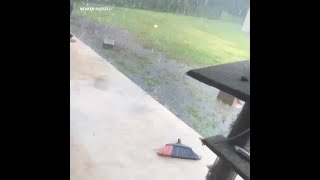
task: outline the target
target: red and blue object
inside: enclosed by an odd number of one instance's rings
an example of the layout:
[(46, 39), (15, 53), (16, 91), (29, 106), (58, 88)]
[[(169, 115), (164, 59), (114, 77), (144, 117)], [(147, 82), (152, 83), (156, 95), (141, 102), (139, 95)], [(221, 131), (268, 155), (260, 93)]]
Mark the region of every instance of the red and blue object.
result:
[(158, 155), (166, 157), (178, 158), (185, 159), (200, 160), (200, 158), (196, 153), (195, 154), (191, 148), (182, 144), (180, 139), (178, 139), (178, 142), (174, 144), (166, 144), (166, 146), (162, 148), (161, 147), (157, 153)]

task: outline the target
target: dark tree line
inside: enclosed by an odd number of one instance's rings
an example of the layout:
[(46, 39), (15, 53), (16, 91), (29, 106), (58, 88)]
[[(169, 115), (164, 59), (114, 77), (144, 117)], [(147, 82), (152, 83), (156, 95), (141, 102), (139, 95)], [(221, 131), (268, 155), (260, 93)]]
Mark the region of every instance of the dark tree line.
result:
[(216, 19), (220, 18), (223, 11), (225, 11), (234, 16), (245, 17), (250, 4), (250, 0), (77, 0), (79, 1), (83, 1), (92, 3), (96, 3), (124, 7), (142, 9), (150, 10), (155, 11), (176, 13), (193, 16), (197, 16)]

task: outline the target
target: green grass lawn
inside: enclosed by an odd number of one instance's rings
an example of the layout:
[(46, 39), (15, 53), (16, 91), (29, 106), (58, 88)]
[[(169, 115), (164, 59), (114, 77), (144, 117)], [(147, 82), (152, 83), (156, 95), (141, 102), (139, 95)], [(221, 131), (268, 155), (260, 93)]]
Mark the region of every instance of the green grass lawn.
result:
[[(191, 65), (198, 66), (207, 66), (250, 59), (250, 36), (241, 31), (241, 24), (223, 20), (212, 20), (175, 14), (154, 12), (142, 10), (121, 8), (116, 8), (110, 11), (80, 11), (80, 6), (85, 8), (85, 5), (77, 3), (74, 8), (74, 13), (78, 15), (82, 15), (99, 22), (115, 26), (119, 28), (128, 30), (134, 34), (137, 40), (145, 47), (154, 49), (166, 54), (171, 57), (179, 60)], [(89, 4), (91, 7), (96, 5)], [(156, 29), (154, 25), (158, 26)]]

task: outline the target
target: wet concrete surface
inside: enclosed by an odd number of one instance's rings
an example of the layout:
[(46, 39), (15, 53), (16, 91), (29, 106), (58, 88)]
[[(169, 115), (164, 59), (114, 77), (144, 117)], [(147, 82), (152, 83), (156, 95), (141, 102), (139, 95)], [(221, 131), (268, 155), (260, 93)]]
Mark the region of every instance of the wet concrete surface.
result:
[[(70, 157), (70, 180), (99, 180), (103, 179), (114, 180), (122, 180), (135, 179), (145, 180), (154, 179), (152, 180), (175, 179), (184, 180), (205, 179), (208, 170), (206, 166), (213, 163), (216, 157), (206, 146), (202, 146), (198, 133), (184, 123), (172, 113), (120, 72), (102, 58), (77, 38), (77, 42), (70, 44)], [(157, 155), (157, 149), (168, 143), (175, 143), (179, 137), (183, 141), (181, 142), (193, 148), (192, 149), (203, 158), (198, 161), (161, 157)]]

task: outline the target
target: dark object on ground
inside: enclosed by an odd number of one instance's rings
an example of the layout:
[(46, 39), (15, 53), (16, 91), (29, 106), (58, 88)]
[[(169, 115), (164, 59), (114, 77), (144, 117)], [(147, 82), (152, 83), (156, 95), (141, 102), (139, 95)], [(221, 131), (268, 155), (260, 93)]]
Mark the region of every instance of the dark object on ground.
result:
[(236, 108), (241, 108), (242, 106), (240, 100), (233, 96), (229, 94), (222, 91), (220, 91), (217, 97), (217, 101), (218, 100), (230, 106), (232, 106)]
[(249, 81), (247, 77), (246, 76), (242, 76), (241, 79), (241, 81)]
[(211, 150), (218, 155), (218, 157), (222, 159), (226, 162), (226, 166), (231, 166), (233, 170), (234, 169), (236, 173), (240, 175), (243, 179), (248, 180), (250, 179), (250, 161), (241, 155), (239, 155), (234, 147), (235, 146), (230, 145), (230, 144), (225, 137), (221, 136), (215, 136), (213, 137), (207, 138), (202, 140), (203, 144), (205, 145)]
[(191, 148), (182, 144), (180, 139), (177, 140), (179, 141), (175, 144), (166, 144), (166, 146), (160, 149), (157, 154), (161, 156), (177, 158), (187, 159), (200, 160), (200, 157), (196, 154), (195, 154)]
[(105, 49), (109, 49), (113, 48), (115, 43), (114, 40), (106, 39), (105, 39), (103, 43), (103, 48)]
[[(214, 66), (191, 70), (187, 72), (187, 76), (188, 75), (208, 85), (219, 89), (233, 96), (246, 102), (250, 100), (250, 61), (242, 61), (240, 62), (231, 63)], [(242, 81), (241, 79), (242, 75), (246, 77), (248, 81)]]
[(70, 42), (76, 42), (76, 40), (74, 39), (72, 39), (74, 35), (70, 33)]

